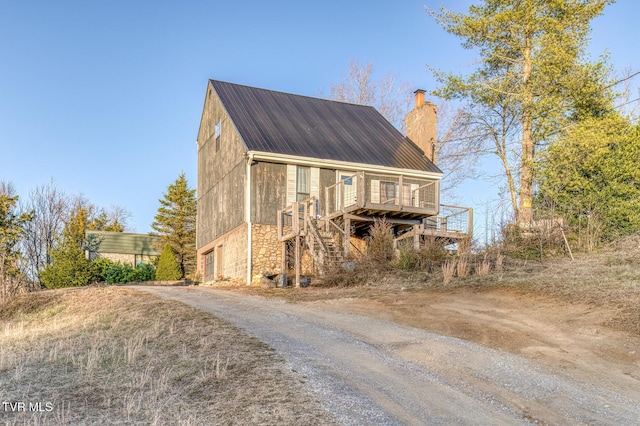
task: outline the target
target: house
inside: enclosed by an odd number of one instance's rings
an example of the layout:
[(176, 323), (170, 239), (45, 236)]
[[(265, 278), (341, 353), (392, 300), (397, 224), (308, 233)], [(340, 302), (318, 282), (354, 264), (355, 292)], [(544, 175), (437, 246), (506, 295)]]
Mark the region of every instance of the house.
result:
[(376, 110), (370, 107), (279, 92), (213, 80), (209, 80), (197, 139), (198, 163), (197, 261), (203, 282), (228, 279), (249, 284), (259, 282), (262, 273), (276, 274), (295, 267), (298, 278), (302, 269), (323, 270), (329, 263), (341, 261), (376, 218), (384, 217), (391, 223), (398, 238), (413, 238), (416, 245), (427, 229), (455, 236), (464, 232), (446, 226), (446, 219), (440, 218), (439, 187), (442, 171), (435, 165), (436, 107), (424, 99), (424, 91), (416, 90), (416, 106), (407, 116), (407, 138), (403, 135)]
[(89, 243), (86, 251), (87, 259), (92, 260), (98, 258), (105, 258), (118, 263), (127, 264), (134, 267), (140, 263), (149, 263), (161, 255), (159, 237), (146, 234), (141, 234), (118, 232), (96, 231), (86, 231), (86, 238)]

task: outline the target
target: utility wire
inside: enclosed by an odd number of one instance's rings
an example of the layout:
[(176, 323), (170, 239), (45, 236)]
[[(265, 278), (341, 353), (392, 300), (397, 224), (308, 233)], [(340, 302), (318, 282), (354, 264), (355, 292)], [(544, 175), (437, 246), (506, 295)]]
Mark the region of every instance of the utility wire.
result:
[(640, 71), (638, 71), (634, 73), (611, 84), (601, 89), (603, 91), (620, 83), (630, 79), (640, 74)]

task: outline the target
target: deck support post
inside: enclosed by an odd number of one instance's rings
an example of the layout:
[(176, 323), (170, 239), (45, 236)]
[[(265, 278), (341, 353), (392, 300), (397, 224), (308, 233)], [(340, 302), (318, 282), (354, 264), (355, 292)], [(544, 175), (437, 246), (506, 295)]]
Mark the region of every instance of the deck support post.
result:
[(295, 287), (300, 287), (301, 269), (301, 239), (300, 235), (296, 235), (295, 240)]
[(351, 219), (347, 218), (344, 218), (344, 256), (347, 257), (349, 253), (350, 249), (350, 245), (351, 225)]
[(287, 271), (287, 242), (282, 240), (281, 245), (281, 274), (285, 275), (286, 277)]

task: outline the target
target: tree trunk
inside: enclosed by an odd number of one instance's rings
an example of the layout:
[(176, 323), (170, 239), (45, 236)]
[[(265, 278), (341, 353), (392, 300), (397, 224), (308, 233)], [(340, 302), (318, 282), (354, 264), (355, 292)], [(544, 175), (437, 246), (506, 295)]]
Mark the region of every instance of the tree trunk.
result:
[(532, 135), (532, 111), (533, 97), (530, 80), (532, 66), (531, 51), (531, 35), (525, 36), (525, 46), (523, 52), (523, 82), (522, 105), (522, 140), (521, 145), (522, 149), (521, 158), (520, 204), (516, 220), (518, 224), (529, 224), (532, 220), (533, 178), (533, 164), (534, 146)]

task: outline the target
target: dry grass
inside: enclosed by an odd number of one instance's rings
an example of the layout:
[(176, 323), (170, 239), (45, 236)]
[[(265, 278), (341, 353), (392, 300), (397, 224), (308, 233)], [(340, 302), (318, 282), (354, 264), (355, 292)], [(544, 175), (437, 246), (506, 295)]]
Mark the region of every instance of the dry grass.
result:
[(481, 277), (485, 277), (488, 276), (491, 268), (491, 264), (487, 257), (485, 256), (484, 255), (483, 259), (476, 262), (475, 269), (476, 274)]
[(443, 283), (446, 285), (450, 284), (454, 278), (457, 264), (457, 261), (454, 259), (449, 259), (444, 262), (441, 266), (443, 277)]
[[(495, 269), (490, 258), (479, 259), (474, 265), (475, 273), (463, 278), (447, 281), (442, 270), (426, 274), (420, 272), (390, 271), (373, 275), (365, 284), (338, 288), (321, 288), (313, 286), (305, 289), (267, 290), (244, 288), (237, 290), (267, 296), (284, 298), (293, 302), (341, 298), (365, 298), (383, 300), (401, 291), (420, 292), (446, 292), (466, 287), (479, 291), (488, 291), (507, 288), (522, 293), (549, 296), (563, 303), (583, 303), (610, 308), (613, 318), (606, 323), (613, 328), (640, 335), (640, 235), (619, 241), (600, 253), (576, 255), (575, 262), (565, 257), (546, 260), (542, 263), (536, 261), (514, 260), (499, 253), (494, 259)], [(488, 272), (482, 276), (484, 267)]]
[[(149, 295), (117, 287), (46, 291), (17, 297), (0, 310), (0, 385), (2, 401), (26, 403), (26, 411), (12, 412), (0, 405), (0, 420), (8, 425), (37, 424), (148, 424), (165, 425), (238, 424), (329, 424), (326, 414), (304, 389), (298, 377), (285, 369), (283, 361), (271, 348), (221, 320), (176, 302), (161, 301)], [(41, 412), (30, 412), (29, 404), (41, 403)]]

